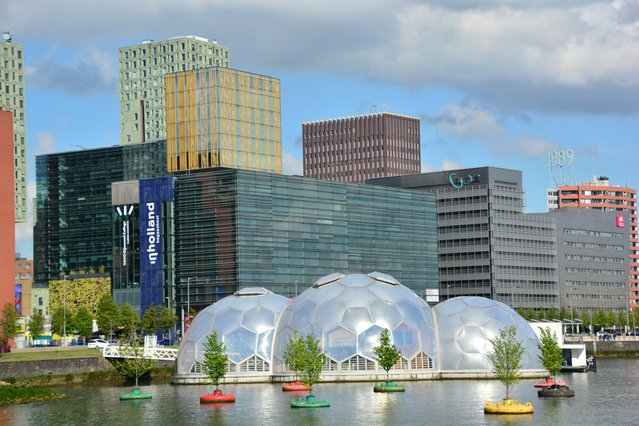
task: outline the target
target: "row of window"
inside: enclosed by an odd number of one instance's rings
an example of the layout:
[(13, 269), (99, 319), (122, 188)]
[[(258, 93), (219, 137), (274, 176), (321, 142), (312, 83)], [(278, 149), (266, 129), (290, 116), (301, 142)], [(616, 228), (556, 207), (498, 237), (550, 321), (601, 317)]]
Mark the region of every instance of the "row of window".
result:
[(564, 269), (566, 273), (583, 273), (599, 275), (626, 275), (626, 270), (613, 270), (609, 269), (591, 268), (579, 268), (569, 267)]
[(624, 234), (620, 233), (608, 232), (602, 231), (588, 230), (568, 228), (564, 228), (563, 233), (565, 234), (585, 236), (593, 237), (614, 238), (622, 238)]
[(606, 244), (598, 243), (586, 242), (582, 242), (564, 241), (563, 244), (568, 247), (583, 248), (589, 249), (610, 251), (611, 250), (624, 251), (625, 247), (621, 245)]
[(619, 282), (597, 281), (593, 281), (571, 280), (566, 280), (564, 283), (565, 286), (593, 287), (604, 287), (621, 288), (625, 288), (628, 284), (625, 282)]
[(625, 263), (626, 258), (613, 257), (599, 256), (585, 255), (569, 254), (565, 254), (565, 260), (571, 260), (585, 262), (592, 262), (613, 263)]

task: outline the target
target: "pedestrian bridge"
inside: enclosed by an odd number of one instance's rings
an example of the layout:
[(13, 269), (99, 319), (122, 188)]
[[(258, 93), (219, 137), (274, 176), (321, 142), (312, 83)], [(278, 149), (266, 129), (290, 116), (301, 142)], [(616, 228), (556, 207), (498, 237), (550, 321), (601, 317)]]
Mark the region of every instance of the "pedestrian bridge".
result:
[(128, 346), (111, 346), (103, 348), (102, 353), (105, 358), (142, 358), (159, 360), (176, 361), (178, 349), (160, 346), (138, 347), (137, 348)]

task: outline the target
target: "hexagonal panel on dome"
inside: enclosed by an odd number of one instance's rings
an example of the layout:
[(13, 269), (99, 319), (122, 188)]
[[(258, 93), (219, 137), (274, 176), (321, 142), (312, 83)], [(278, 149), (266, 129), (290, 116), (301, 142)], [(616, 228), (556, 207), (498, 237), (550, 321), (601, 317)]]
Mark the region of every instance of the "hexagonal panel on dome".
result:
[(392, 331), (393, 342), (401, 352), (406, 359), (412, 359), (419, 351), (420, 346), (418, 333), (416, 329), (406, 323), (402, 323)]
[(237, 327), (236, 329), (224, 334), (224, 342), (226, 349), (226, 353), (231, 361), (235, 363), (240, 363), (247, 358), (255, 353), (257, 342), (257, 334), (242, 327)]
[(377, 300), (370, 305), (370, 310), (374, 323), (379, 325), (384, 328), (393, 329), (401, 322), (402, 316), (396, 304), (391, 303), (381, 300)]
[(257, 339), (256, 354), (268, 362), (272, 361), (271, 360), (271, 356), (272, 350), (273, 340), (275, 329), (271, 329), (262, 333), (258, 334)]
[(419, 307), (413, 304), (406, 301), (400, 301), (397, 305), (402, 315), (404, 321), (410, 324), (415, 327), (421, 327), (425, 323), (424, 318), (425, 309)]
[(324, 348), (328, 356), (339, 362), (346, 360), (356, 354), (357, 348), (356, 346), (357, 342), (355, 334), (340, 326), (332, 330), (330, 330), (325, 333)]
[(331, 302), (324, 303), (316, 307), (313, 313), (312, 323), (322, 330), (326, 330), (334, 327), (340, 324), (345, 310), (343, 303), (338, 299)]
[(378, 298), (366, 287), (356, 287), (354, 288), (345, 288), (342, 294), (343, 299), (349, 307), (367, 307), (374, 302)]
[(377, 359), (373, 351), (373, 348), (379, 346), (379, 336), (383, 330), (383, 328), (379, 326), (375, 325), (366, 330), (358, 335), (358, 353), (362, 355), (371, 359)]
[(423, 350), (433, 358), (436, 356), (436, 334), (433, 326), (429, 325), (421, 328), (420, 331), (421, 343)]
[(375, 286), (371, 286), (371, 292), (379, 299), (389, 302), (396, 303), (400, 301), (406, 299), (398, 287), (394, 287), (386, 285), (377, 285)]
[(368, 307), (351, 307), (346, 309), (342, 318), (341, 325), (352, 332), (358, 334), (366, 330), (373, 325), (373, 323)]
[(256, 333), (261, 333), (269, 329), (272, 329), (275, 325), (276, 314), (269, 310), (258, 307), (245, 311), (243, 315), (242, 324), (247, 329)]
[(224, 314), (219, 313), (214, 317), (213, 321), (212, 328), (218, 332), (218, 335), (229, 331), (235, 328), (241, 324), (242, 318), (242, 312), (232, 308), (228, 308), (222, 313)]
[(319, 305), (335, 300), (339, 300), (339, 295), (345, 288), (337, 283), (334, 285), (328, 285), (324, 287), (317, 289), (310, 289), (303, 294), (307, 294), (314, 304)]
[(483, 353), (487, 350), (490, 350), (490, 343), (488, 348), (485, 346), (489, 338), (481, 327), (469, 325), (470, 326), (463, 326), (457, 334), (455, 340), (460, 349), (464, 354), (475, 353)]

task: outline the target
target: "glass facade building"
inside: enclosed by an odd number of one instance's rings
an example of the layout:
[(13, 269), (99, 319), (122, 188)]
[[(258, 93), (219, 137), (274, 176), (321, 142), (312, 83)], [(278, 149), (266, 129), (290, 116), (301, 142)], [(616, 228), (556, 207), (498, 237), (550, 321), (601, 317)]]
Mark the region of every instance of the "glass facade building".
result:
[(148, 177), (166, 176), (165, 149), (164, 140), (154, 143), (85, 150), (36, 156), (36, 169), (37, 219), (34, 228), (34, 258), (36, 283), (46, 284), (53, 279), (59, 279), (60, 275), (82, 270), (111, 271), (113, 254), (113, 232), (112, 183)]
[(367, 185), (347, 184), (300, 177), (221, 168), (178, 175), (175, 185), (175, 240), (176, 284), (178, 304), (186, 306), (187, 300), (199, 310), (241, 288), (259, 285), (279, 294), (293, 296), (312, 284), (317, 277), (336, 271), (354, 273), (385, 270), (422, 297), (428, 289), (438, 288), (436, 209), (435, 196), (429, 193), (386, 188)]
[(282, 173), (280, 83), (279, 79), (221, 67), (210, 67), (166, 75), (167, 165), (169, 172), (183, 171), (216, 167), (227, 167), (278, 173)]

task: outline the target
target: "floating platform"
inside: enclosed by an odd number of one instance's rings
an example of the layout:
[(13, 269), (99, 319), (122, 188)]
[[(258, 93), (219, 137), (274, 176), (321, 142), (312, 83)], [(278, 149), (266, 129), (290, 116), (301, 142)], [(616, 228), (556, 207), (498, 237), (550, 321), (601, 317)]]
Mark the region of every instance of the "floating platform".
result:
[(132, 400), (149, 399), (153, 398), (151, 393), (142, 393), (139, 388), (133, 388), (131, 393), (121, 394), (120, 393), (119, 399), (122, 400)]
[(327, 400), (317, 400), (314, 395), (309, 395), (304, 398), (294, 399), (291, 402), (291, 408), (315, 408), (330, 407), (330, 402)]
[(487, 414), (532, 414), (534, 410), (533, 406), (529, 401), (524, 404), (520, 403), (518, 400), (514, 400), (509, 398), (504, 398), (502, 402), (497, 402), (493, 404), (492, 402), (486, 400), (484, 411)]
[(405, 392), (405, 386), (402, 384), (397, 384), (392, 381), (386, 381), (385, 383), (377, 384), (374, 387), (374, 392)]
[(200, 403), (230, 403), (235, 402), (235, 391), (230, 394), (226, 394), (220, 390), (215, 389), (212, 394), (200, 394)]
[(566, 386), (566, 382), (564, 378), (556, 383), (553, 378), (551, 377), (550, 377), (545, 380), (546, 381), (536, 382), (534, 383), (534, 387), (541, 388), (547, 388), (555, 385), (562, 386)]
[(311, 386), (306, 385), (301, 382), (302, 381), (297, 380), (296, 381), (289, 383), (284, 383), (282, 386), (282, 391), (311, 391)]
[(574, 397), (575, 392), (567, 386), (554, 385), (543, 389), (538, 390), (538, 397)]

